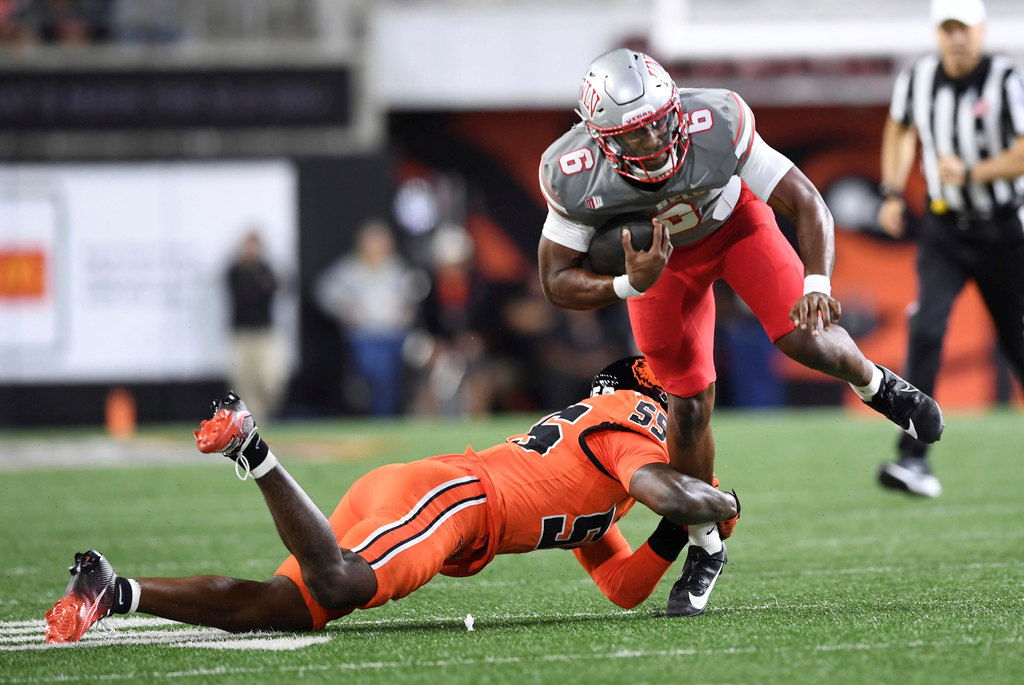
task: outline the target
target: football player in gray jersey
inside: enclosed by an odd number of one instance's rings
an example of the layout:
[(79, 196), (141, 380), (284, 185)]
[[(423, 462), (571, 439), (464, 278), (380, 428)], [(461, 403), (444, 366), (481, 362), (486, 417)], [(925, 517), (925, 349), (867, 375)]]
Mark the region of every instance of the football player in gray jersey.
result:
[[(830, 294), (830, 277), (834, 264), (833, 219), (818, 192), (800, 170), (758, 136), (750, 107), (734, 92), (715, 89), (679, 89), (661, 65), (645, 54), (622, 48), (596, 58), (584, 76), (578, 98), (580, 122), (545, 150), (540, 167), (540, 184), (549, 207), (539, 246), (540, 277), (548, 301), (568, 309), (593, 309), (626, 299), (636, 342), (669, 394), (669, 452), (675, 469), (713, 484), (714, 444), (710, 426), (716, 378), (713, 360), (714, 303), (712, 281), (723, 278), (752, 310), (777, 348), (796, 361), (850, 383), (862, 400), (923, 442), (938, 441), (945, 424), (934, 400), (888, 370), (869, 362), (839, 324), (841, 306)], [(690, 528), (690, 548), (681, 575), (669, 593), (668, 615), (702, 614), (727, 557), (723, 538), (731, 534), (732, 526)], [(595, 229), (616, 216), (635, 213), (650, 216), (654, 230), (650, 249), (634, 250), (627, 230), (622, 234), (626, 273), (617, 276), (599, 275), (585, 268), (585, 258)], [(801, 256), (797, 255), (777, 226), (773, 210), (795, 222)]]

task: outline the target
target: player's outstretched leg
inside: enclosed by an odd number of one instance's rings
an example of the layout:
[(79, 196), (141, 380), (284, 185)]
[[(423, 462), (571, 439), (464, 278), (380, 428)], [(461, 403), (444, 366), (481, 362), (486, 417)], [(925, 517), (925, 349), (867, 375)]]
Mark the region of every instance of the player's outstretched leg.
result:
[[(263, 582), (220, 576), (197, 576), (182, 578), (147, 578), (131, 579), (118, 576), (107, 560), (95, 550), (76, 555), (66, 593), (46, 615), (48, 642), (77, 642), (93, 623), (111, 614), (138, 611), (187, 623), (216, 627), (235, 632), (259, 630), (310, 630), (314, 623), (299, 587), (286, 576), (275, 576)], [(195, 437), (201, 452), (220, 452), (234, 461), (243, 478), (253, 477), (259, 486), (284, 543), (300, 564), (304, 580), (316, 601), (328, 609), (354, 608), (368, 602), (377, 591), (376, 576), (365, 560), (350, 551), (340, 549), (328, 521), (277, 460), (259, 435), (250, 412), (233, 392), (213, 403), (213, 417), (203, 422)]]
[(368, 602), (378, 590), (376, 576), (366, 561), (357, 554), (339, 547), (337, 538), (326, 517), (279, 463), (260, 436), (254, 420), (244, 403), (235, 393), (231, 392), (213, 403), (213, 417), (201, 423), (200, 429), (194, 432), (198, 447), (203, 453), (221, 452), (236, 463), (236, 472), (244, 479), (251, 475), (261, 489), (282, 541), (299, 562), (303, 580), (316, 601), (326, 609), (354, 608)]
[(873, 364), (867, 360), (842, 326), (833, 324), (826, 330), (819, 325), (818, 329), (812, 332), (796, 329), (775, 341), (776, 346), (789, 357), (808, 367), (847, 381), (866, 404), (885, 416), (907, 433), (924, 443), (933, 443), (940, 439), (944, 426), (941, 410), (932, 398), (886, 368)]
[(69, 569), (72, 576), (65, 593), (46, 614), (46, 643), (78, 642), (87, 630), (98, 621), (113, 614), (128, 614), (136, 611), (196, 625), (215, 627), (234, 632), (267, 631), (303, 631), (312, 629), (312, 619), (299, 590), (289, 578), (276, 576), (264, 582), (217, 576), (198, 576), (182, 578), (144, 578), (134, 579), (118, 576), (106, 558), (95, 550), (75, 554), (75, 562)]

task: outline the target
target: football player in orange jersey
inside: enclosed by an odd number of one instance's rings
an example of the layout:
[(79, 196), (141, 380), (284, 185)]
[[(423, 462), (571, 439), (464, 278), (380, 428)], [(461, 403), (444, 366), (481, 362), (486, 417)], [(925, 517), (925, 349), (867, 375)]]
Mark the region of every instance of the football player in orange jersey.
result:
[[(261, 490), (284, 544), (292, 554), (271, 578), (263, 582), (219, 576), (136, 579), (118, 576), (108, 561), (94, 549), (76, 555), (66, 593), (47, 614), (47, 642), (77, 641), (94, 622), (113, 613), (143, 612), (183, 622), (241, 632), (257, 630), (314, 631), (357, 608), (371, 608), (408, 595), (438, 574), (463, 577), (477, 573), (497, 555), (557, 547), (570, 549), (609, 600), (628, 609), (646, 600), (688, 540), (686, 526), (726, 521), (739, 515), (739, 499), (669, 467), (666, 446), (666, 395), (642, 356), (619, 360), (593, 378), (591, 396), (542, 419), (527, 431), (491, 448), (379, 467), (353, 483), (328, 520), (286, 471), (260, 436), (250, 413), (234, 392), (213, 403), (214, 414), (194, 434), (203, 453), (221, 452), (233, 460), (243, 479), (251, 475)], [(653, 534), (634, 552), (616, 523), (638, 501), (663, 517)]]

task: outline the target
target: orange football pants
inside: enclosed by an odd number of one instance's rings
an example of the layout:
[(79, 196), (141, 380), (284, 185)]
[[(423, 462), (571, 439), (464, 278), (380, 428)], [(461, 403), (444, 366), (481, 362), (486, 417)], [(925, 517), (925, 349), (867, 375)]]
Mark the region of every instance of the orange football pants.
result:
[[(390, 600), (404, 597), (421, 587), (437, 575), (446, 560), (461, 549), (480, 544), (487, 534), (486, 497), (480, 479), (462, 468), (439, 461), (427, 460), (403, 464), (391, 464), (373, 470), (356, 481), (342, 498), (329, 520), (341, 548), (352, 550), (368, 562), (376, 574), (378, 591), (363, 609), (379, 606)], [(327, 622), (348, 614), (351, 610), (329, 610), (316, 603), (303, 581), (297, 559), (290, 555), (275, 573), (291, 579), (299, 588), (310, 612), (315, 630), (322, 629)]]

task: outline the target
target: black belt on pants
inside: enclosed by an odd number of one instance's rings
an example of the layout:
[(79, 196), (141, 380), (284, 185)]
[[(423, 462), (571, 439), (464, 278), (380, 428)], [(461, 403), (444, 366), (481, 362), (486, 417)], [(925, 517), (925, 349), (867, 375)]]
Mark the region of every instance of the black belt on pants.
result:
[(998, 206), (990, 211), (967, 210), (963, 211), (949, 211), (942, 213), (932, 212), (929, 208), (929, 214), (932, 219), (963, 236), (986, 242), (1015, 242), (1024, 241), (1024, 231), (1019, 214), (1020, 204)]

